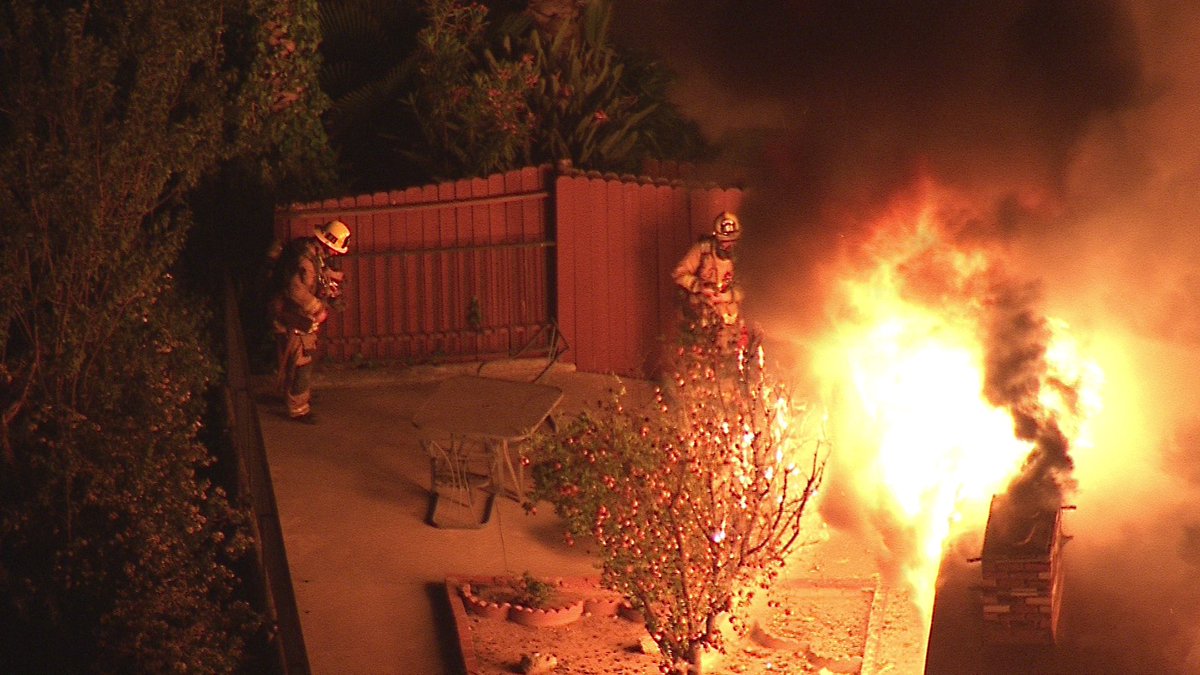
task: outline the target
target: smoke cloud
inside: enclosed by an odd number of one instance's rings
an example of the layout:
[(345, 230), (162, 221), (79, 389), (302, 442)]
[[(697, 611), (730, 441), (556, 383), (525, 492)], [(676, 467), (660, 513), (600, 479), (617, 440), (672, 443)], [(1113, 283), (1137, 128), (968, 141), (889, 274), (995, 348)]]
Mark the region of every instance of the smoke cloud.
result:
[(1070, 535), (1062, 638), (1079, 663), (1129, 666), (1123, 672), (1200, 672), (1200, 406), (1200, 152), (1200, 3), (1172, 0), (997, 0), (979, 3), (863, 0), (616, 0), (616, 31), (629, 45), (655, 52), (680, 75), (675, 99), (726, 149), (724, 178), (748, 186), (738, 270), (748, 290), (745, 311), (771, 334), (799, 340), (824, 330), (827, 264), (864, 238), (863, 224), (921, 175), (970, 195), (984, 214), (964, 235), (1001, 242), (1017, 262), (1013, 277), (1036, 281), (1038, 310), (1067, 322), (1105, 371), (1103, 411), (1092, 432), (1094, 447), (1064, 448), (1053, 425), (1038, 424), (1037, 411), (1020, 402), (1036, 372), (1042, 327), (1029, 309), (1035, 299), (1019, 284), (993, 308), (990, 344), (1010, 346), (993, 352), (987, 394), (997, 404), (1011, 405), (1037, 445), (1036, 461), (1052, 475), (1074, 463), (1078, 510), (1065, 519)]
[(1041, 315), (1038, 301), (1040, 297), (1036, 285), (1001, 282), (995, 285), (987, 305), (984, 394), (992, 405), (1008, 409), (1014, 419), (1014, 437), (1032, 442), (1033, 448), (1020, 473), (1007, 488), (1012, 502), (1017, 508), (1043, 511), (1060, 509), (1074, 484), (1071, 474), (1074, 464), (1069, 440), (1060, 428), (1056, 416), (1039, 401), (1041, 391), (1050, 381), (1046, 353), (1051, 334), (1045, 318)]
[(952, 186), (970, 188), (992, 203), (1005, 227), (1016, 228), (1061, 200), (1074, 153), (1095, 120), (1120, 110), (1142, 95), (1138, 41), (1126, 9), (1114, 2), (1003, 0), (988, 3), (809, 1), (743, 3), (736, 0), (661, 0), (654, 2), (617, 2), (621, 31), (632, 45), (654, 48), (681, 77), (678, 100), (729, 153), (723, 158), (755, 192), (744, 209), (748, 233), (740, 272), (758, 287), (750, 300), (760, 315), (786, 311), (806, 317), (820, 310), (803, 299), (820, 280), (809, 276), (793, 289), (774, 282), (781, 271), (808, 273), (853, 233), (855, 225), (921, 172)]

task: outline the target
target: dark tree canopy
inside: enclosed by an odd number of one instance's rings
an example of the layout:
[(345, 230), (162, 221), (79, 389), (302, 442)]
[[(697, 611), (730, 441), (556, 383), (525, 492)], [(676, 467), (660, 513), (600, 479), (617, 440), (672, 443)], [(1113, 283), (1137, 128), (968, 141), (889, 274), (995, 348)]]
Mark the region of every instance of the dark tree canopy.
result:
[(315, 86), (315, 5), (311, 0), (67, 1), (12, 0), (0, 8), (0, 413), (0, 670), (7, 672), (231, 672), (242, 666), (248, 641), (262, 622), (246, 600), (232, 566), (249, 550), (245, 512), (211, 479), (214, 456), (201, 438), (208, 416), (206, 393), (220, 376), (207, 341), (212, 321), (207, 301), (179, 282), (178, 263), (193, 228), (197, 186), (218, 185), (231, 166), (263, 187), (301, 191), (301, 177), (321, 180), (324, 137), (317, 117), (323, 96)]
[(321, 4), (324, 34), (322, 84), (334, 102), (327, 121), (347, 185), (359, 190), (394, 188), (430, 180), (474, 176), (529, 165), (569, 160), (578, 168), (637, 172), (646, 158), (700, 160), (710, 153), (697, 125), (684, 117), (668, 98), (672, 75), (659, 62), (623, 49), (610, 40), (611, 4), (608, 0), (548, 2), (425, 0), (397, 3), (374, 0), (341, 0)]

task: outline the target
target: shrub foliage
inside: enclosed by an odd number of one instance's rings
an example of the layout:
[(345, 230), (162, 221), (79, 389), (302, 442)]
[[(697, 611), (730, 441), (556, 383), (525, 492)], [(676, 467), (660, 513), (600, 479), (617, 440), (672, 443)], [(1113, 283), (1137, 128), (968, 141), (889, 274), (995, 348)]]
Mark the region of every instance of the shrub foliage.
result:
[(705, 343), (682, 348), (668, 392), (658, 388), (652, 408), (627, 407), (627, 396), (620, 390), (594, 410), (584, 412), (556, 432), (538, 437), (534, 453), (535, 498), (549, 501), (567, 522), (570, 537), (590, 537), (599, 545), (603, 585), (623, 594), (645, 617), (649, 633), (660, 646), (666, 667), (698, 662), (703, 647), (722, 648), (719, 620), (727, 616), (735, 628), (744, 628), (744, 614), (756, 591), (774, 580), (801, 535), (801, 516), (822, 480), (827, 447), (823, 436), (809, 426), (805, 409), (792, 403), (785, 388), (771, 381), (759, 356), (751, 359), (743, 350), (733, 355)]
[(220, 165), (237, 160), (257, 165), (267, 181), (279, 180), (322, 146), (317, 119), (302, 108), (315, 96), (304, 83), (316, 70), (302, 62), (316, 50), (297, 17), (315, 11), (310, 0), (70, 1), (11, 0), (0, 9), (0, 613), (0, 672), (233, 672), (242, 664), (245, 645), (262, 620), (244, 601), (232, 565), (247, 551), (246, 514), (209, 480), (214, 458), (200, 440), (208, 390), (218, 375), (205, 339), (211, 318), (203, 300), (188, 294), (172, 275), (192, 223), (188, 195)]
[(531, 17), (531, 3), (452, 0), (333, 0), (322, 4), (322, 24), (329, 39), (320, 48), (326, 58), (321, 80), (334, 101), (326, 121), (348, 171), (347, 179), (362, 188), (385, 189), (430, 179), (454, 179), (567, 160), (580, 169), (637, 172), (647, 157), (696, 161), (711, 153), (696, 123), (684, 117), (667, 94), (673, 76), (660, 62), (620, 47), (610, 38), (612, 0), (582, 2), (576, 15), (554, 26), (538, 25)]

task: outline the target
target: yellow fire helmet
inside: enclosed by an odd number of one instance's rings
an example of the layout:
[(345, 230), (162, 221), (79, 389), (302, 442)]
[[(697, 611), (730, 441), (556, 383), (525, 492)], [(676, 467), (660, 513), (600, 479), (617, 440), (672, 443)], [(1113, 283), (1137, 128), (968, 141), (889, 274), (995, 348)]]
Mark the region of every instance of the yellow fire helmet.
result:
[(742, 228), (739, 218), (733, 213), (728, 211), (724, 211), (717, 216), (714, 222), (714, 235), (718, 241), (737, 241), (740, 237), (742, 232)]
[(315, 234), (322, 243), (331, 250), (340, 254), (345, 254), (348, 250), (348, 246), (347, 241), (351, 234), (349, 228), (341, 221), (336, 219), (321, 225), (315, 226), (314, 229)]

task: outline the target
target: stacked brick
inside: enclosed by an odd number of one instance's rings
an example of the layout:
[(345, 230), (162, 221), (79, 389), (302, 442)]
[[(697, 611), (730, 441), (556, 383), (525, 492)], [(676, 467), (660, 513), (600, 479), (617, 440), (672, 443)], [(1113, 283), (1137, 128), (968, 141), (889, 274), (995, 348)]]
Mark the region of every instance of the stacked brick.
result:
[(1061, 603), (1063, 570), (1061, 552), (1065, 539), (1061, 531), (1061, 510), (1023, 509), (1009, 503), (1000, 495), (992, 500), (985, 536), (982, 561), (981, 604), (983, 619), (983, 634), (985, 643), (995, 645), (1051, 645), (1055, 644)]

